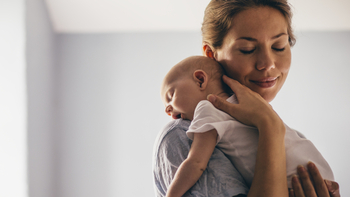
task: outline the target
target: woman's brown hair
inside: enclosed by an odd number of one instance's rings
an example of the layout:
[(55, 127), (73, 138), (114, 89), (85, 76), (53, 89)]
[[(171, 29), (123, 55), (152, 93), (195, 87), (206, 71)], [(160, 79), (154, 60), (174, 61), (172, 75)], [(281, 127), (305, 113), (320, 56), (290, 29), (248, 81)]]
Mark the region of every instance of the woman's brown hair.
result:
[(212, 0), (208, 5), (206, 9), (202, 26), (202, 33), (203, 43), (208, 45), (214, 50), (218, 49), (222, 46), (224, 38), (229, 30), (230, 30), (232, 21), (236, 14), (237, 14), (244, 10), (257, 7), (268, 6), (277, 10), (281, 12), (285, 18), (288, 26), (287, 30), (289, 37), (289, 42), (290, 46), (294, 45), (296, 40), (291, 26), (292, 14), (291, 8), (287, 0)]

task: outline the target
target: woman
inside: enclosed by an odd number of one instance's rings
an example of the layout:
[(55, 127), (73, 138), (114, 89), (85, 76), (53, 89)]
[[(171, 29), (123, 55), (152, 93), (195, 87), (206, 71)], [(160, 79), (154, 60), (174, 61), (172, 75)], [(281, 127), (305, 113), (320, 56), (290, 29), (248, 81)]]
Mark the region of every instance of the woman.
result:
[[(327, 185), (319, 174), (317, 168), (310, 162), (308, 168), (315, 184), (312, 184), (307, 172), (303, 167), (298, 167), (298, 172), (300, 179), (293, 177), (293, 190), (288, 194), (286, 178), (284, 139), (285, 129), (282, 121), (268, 103), (273, 100), (283, 85), (288, 73), (291, 63), (291, 54), (290, 47), (294, 45), (295, 39), (291, 27), (291, 13), (290, 8), (286, 0), (245, 0), (212, 0), (206, 10), (202, 27), (203, 45), (203, 51), (205, 55), (219, 62), (225, 70), (228, 76), (223, 78), (224, 82), (228, 84), (238, 97), (239, 104), (233, 105), (221, 100), (213, 95), (209, 99), (216, 107), (224, 111), (245, 124), (254, 126), (259, 129), (259, 141), (255, 172), (253, 182), (250, 188), (246, 187), (242, 178), (220, 150), (215, 150), (206, 170), (195, 186), (189, 190), (185, 196), (313, 196), (339, 196), (338, 184), (334, 183)], [(188, 128), (189, 121), (179, 119), (168, 124), (166, 128), (161, 132), (155, 145), (154, 178), (155, 178), (157, 195), (163, 197), (178, 167), (187, 156), (191, 144), (185, 133)]]

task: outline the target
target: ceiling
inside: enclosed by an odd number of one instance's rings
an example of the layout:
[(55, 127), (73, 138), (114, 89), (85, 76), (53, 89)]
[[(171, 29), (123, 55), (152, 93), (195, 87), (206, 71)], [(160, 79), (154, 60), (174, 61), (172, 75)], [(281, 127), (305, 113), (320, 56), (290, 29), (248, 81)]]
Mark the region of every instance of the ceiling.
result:
[[(201, 24), (205, 7), (210, 0), (45, 0), (53, 26), (56, 32), (61, 33), (102, 33), (125, 32), (139, 32), (168, 31), (199, 31)], [(350, 0), (289, 0), (293, 7), (294, 12), (293, 27), (298, 31), (350, 31)]]

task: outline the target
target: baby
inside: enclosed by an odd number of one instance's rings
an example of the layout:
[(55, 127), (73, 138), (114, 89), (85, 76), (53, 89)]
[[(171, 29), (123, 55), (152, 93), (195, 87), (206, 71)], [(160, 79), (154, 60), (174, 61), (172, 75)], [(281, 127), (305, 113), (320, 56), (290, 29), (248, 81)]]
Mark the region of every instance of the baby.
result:
[[(174, 119), (182, 118), (192, 121), (186, 135), (193, 141), (188, 156), (180, 166), (176, 173), (167, 193), (167, 196), (182, 196), (195, 184), (205, 170), (210, 157), (216, 145), (226, 155), (241, 174), (250, 188), (254, 175), (254, 171), (257, 151), (259, 131), (254, 127), (248, 126), (241, 123), (236, 120), (229, 115), (217, 109), (206, 99), (209, 94), (214, 94), (225, 99), (229, 102), (234, 103), (238, 103), (236, 98), (222, 81), (222, 76), (224, 72), (220, 65), (214, 60), (203, 56), (194, 56), (185, 59), (176, 65), (168, 72), (163, 81), (161, 89), (161, 94), (162, 100), (166, 107), (165, 112)], [(291, 178), (296, 172), (297, 167), (300, 163), (305, 165), (310, 161), (314, 162), (324, 179), (334, 180), (332, 171), (328, 164), (312, 143), (301, 134), (285, 125), (286, 129), (285, 140), (285, 145), (287, 165), (287, 171), (288, 187), (291, 188)]]

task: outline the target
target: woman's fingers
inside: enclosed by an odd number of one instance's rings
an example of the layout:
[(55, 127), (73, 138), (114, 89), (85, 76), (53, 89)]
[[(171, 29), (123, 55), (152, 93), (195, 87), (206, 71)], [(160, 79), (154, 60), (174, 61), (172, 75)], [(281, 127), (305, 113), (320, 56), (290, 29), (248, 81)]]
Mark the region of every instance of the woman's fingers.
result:
[(300, 181), (295, 177), (292, 178), (292, 182), (293, 188), (295, 192), (295, 196), (298, 197), (317, 197), (313, 184), (309, 176), (309, 174), (306, 170), (301, 164), (300, 166), (298, 166), (297, 170), (299, 177)]
[(224, 83), (226, 83), (233, 91), (234, 92), (236, 93), (237, 91), (238, 93), (242, 85), (237, 81), (233, 79), (228, 77), (229, 76), (223, 75), (222, 80), (223, 78)]
[(251, 91), (250, 89), (242, 85), (242, 84), (235, 80), (226, 76), (227, 75), (223, 75), (222, 80), (223, 78), (224, 83), (226, 83), (231, 89), (233, 91), (237, 97), (237, 98), (239, 102), (242, 95), (243, 93), (244, 95), (244, 91)]
[(297, 171), (299, 175), (300, 180), (306, 197), (315, 197), (317, 196), (308, 172), (307, 171), (304, 166), (301, 165), (297, 167)]
[(314, 182), (314, 186), (316, 191), (318, 195), (318, 197), (340, 197), (339, 186), (339, 184), (335, 182), (327, 180), (323, 180), (323, 179), (317, 168), (314, 163), (310, 162), (307, 164), (308, 170)]
[(310, 162), (307, 165), (308, 171), (314, 183), (314, 187), (317, 193), (318, 197), (329, 197), (329, 192), (327, 187), (322, 177), (314, 163)]
[(298, 166), (297, 170), (299, 177), (299, 178), (295, 176), (292, 178), (292, 183), (294, 194), (295, 197), (340, 197), (339, 188), (339, 187), (338, 183), (326, 180), (323, 180), (323, 179), (314, 163), (310, 162), (307, 165), (308, 171), (302, 166)]
[(225, 112), (232, 116), (231, 111), (231, 110), (235, 110), (232, 108), (234, 108), (234, 104), (230, 103), (227, 101), (221, 98), (214, 95), (210, 94), (207, 98), (216, 108)]
[(293, 192), (295, 197), (305, 197), (303, 189), (299, 180), (297, 176), (296, 175), (292, 177), (292, 182)]
[(293, 189), (289, 189), (289, 197), (295, 197), (294, 192), (294, 190)]

